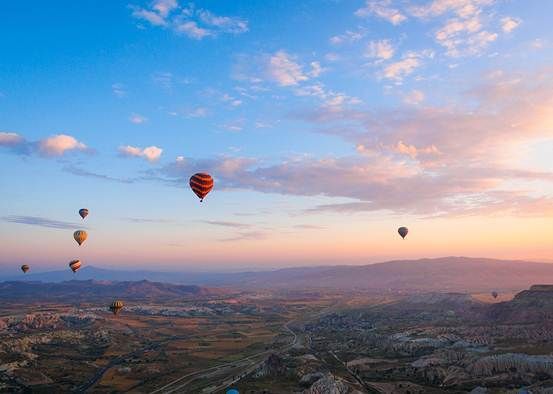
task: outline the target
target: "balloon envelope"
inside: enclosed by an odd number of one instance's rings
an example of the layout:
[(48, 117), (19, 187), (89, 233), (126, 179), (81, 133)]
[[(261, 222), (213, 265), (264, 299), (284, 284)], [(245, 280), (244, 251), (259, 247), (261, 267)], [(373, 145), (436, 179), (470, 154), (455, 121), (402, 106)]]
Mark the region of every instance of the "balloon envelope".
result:
[(109, 308), (111, 312), (115, 315), (117, 315), (124, 305), (123, 301), (117, 300), (112, 302)]
[(494, 291), (490, 294), (492, 294), (493, 298), (497, 298), (498, 297), (498, 293), (495, 291)]
[(214, 185), (213, 178), (209, 174), (205, 173), (196, 173), (191, 177), (189, 182), (190, 186), (193, 191), (200, 199), (202, 202), (205, 197), (212, 189)]
[(408, 233), (408, 229), (405, 227), (400, 227), (398, 230), (398, 232), (403, 239), (405, 238)]
[(85, 208), (83, 208), (79, 210), (79, 214), (82, 218), (83, 219), (87, 217), (89, 213), (89, 210)]
[(75, 273), (75, 272), (81, 268), (82, 264), (80, 260), (72, 260), (69, 264), (70, 269)]
[(21, 266), (21, 271), (22, 269), (23, 273), (27, 273), (25, 272), (29, 271), (30, 267), (27, 265), (25, 264)]
[(74, 238), (76, 242), (80, 245), (82, 245), (82, 243), (84, 243), (87, 238), (87, 234), (86, 231), (82, 230), (78, 230), (74, 232)]

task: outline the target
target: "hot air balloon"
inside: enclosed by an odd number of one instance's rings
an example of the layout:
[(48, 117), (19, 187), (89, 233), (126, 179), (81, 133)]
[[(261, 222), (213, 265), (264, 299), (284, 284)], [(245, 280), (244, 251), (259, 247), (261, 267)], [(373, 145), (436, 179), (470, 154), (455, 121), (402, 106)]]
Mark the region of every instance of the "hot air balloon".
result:
[(196, 173), (191, 177), (189, 182), (190, 186), (193, 191), (200, 199), (201, 202), (205, 197), (212, 189), (214, 185), (213, 178), (209, 174), (205, 173)]
[(78, 260), (72, 260), (69, 264), (70, 269), (74, 272), (72, 273), (74, 273), (80, 269), (82, 264), (80, 260), (76, 259)]
[(239, 394), (239, 391), (236, 389), (232, 389), (234, 388), (228, 390), (227, 389), (226, 394)]
[(495, 300), (498, 296), (498, 292), (496, 291), (492, 291), (491, 295), (492, 295)]
[(23, 273), (26, 273), (30, 269), (29, 265), (24, 264), (24, 265), (21, 266), (21, 271), (22, 269)]
[(124, 305), (123, 301), (117, 300), (112, 302), (109, 308), (111, 312), (115, 315), (117, 315)]
[(408, 233), (408, 228), (406, 227), (400, 227), (398, 230), (398, 232), (404, 240)]
[(79, 214), (82, 218), (83, 220), (88, 216), (89, 212), (89, 210), (85, 208), (83, 208), (79, 210)]
[(82, 230), (78, 230), (74, 232), (74, 238), (76, 242), (80, 245), (82, 245), (85, 241), (87, 239), (87, 235), (86, 231)]

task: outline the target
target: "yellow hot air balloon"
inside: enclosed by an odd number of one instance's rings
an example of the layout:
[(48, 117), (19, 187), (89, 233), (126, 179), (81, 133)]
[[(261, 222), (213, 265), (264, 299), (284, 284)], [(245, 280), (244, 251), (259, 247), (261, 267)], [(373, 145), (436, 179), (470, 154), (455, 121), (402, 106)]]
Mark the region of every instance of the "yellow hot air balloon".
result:
[(82, 245), (85, 241), (87, 239), (87, 235), (86, 231), (82, 230), (79, 230), (75, 231), (73, 236), (74, 236), (75, 241), (80, 245)]
[(111, 312), (115, 315), (117, 315), (123, 307), (124, 305), (123, 301), (117, 300), (112, 302), (109, 308)]
[(82, 264), (80, 260), (76, 259), (77, 260), (72, 260), (69, 264), (70, 269), (74, 272), (72, 273), (74, 273), (80, 269)]
[(23, 273), (26, 273), (30, 269), (29, 265), (24, 264), (24, 265), (21, 266), (21, 271), (22, 269)]

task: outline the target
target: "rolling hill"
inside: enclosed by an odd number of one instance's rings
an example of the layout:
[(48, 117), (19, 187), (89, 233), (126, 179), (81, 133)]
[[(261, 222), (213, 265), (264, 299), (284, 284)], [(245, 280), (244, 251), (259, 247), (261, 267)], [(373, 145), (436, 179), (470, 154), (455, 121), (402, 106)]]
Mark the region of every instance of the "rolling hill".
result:
[(115, 271), (90, 267), (86, 267), (74, 275), (66, 271), (29, 274), (6, 278), (4, 280), (55, 282), (66, 281), (72, 278), (83, 280), (137, 281), (143, 280), (214, 287), (231, 287), (243, 289), (332, 289), (394, 291), (398, 290), (424, 292), (433, 291), (462, 292), (487, 292), (493, 289), (500, 291), (516, 291), (526, 289), (536, 283), (553, 283), (553, 264), (532, 262), (460, 257), (446, 257), (442, 258), (394, 261), (360, 266), (333, 266), (288, 268), (270, 271), (231, 273), (202, 273), (135, 271)]

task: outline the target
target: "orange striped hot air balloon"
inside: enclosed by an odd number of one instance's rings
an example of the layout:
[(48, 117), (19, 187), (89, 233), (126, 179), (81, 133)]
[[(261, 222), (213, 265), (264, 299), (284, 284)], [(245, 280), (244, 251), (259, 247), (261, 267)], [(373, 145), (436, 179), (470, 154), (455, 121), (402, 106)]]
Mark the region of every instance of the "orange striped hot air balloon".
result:
[(196, 173), (191, 177), (189, 182), (190, 186), (193, 191), (200, 199), (201, 202), (212, 189), (214, 185), (213, 178), (209, 174), (205, 173)]
[(72, 260), (69, 264), (70, 269), (74, 272), (72, 273), (74, 273), (80, 269), (82, 264), (80, 260)]
[(115, 301), (113, 301), (109, 308), (111, 312), (115, 315), (117, 315), (124, 305), (123, 301), (117, 300)]
[(87, 239), (87, 235), (86, 231), (82, 230), (78, 230), (74, 232), (74, 238), (76, 242), (80, 245), (82, 245), (85, 241)]

